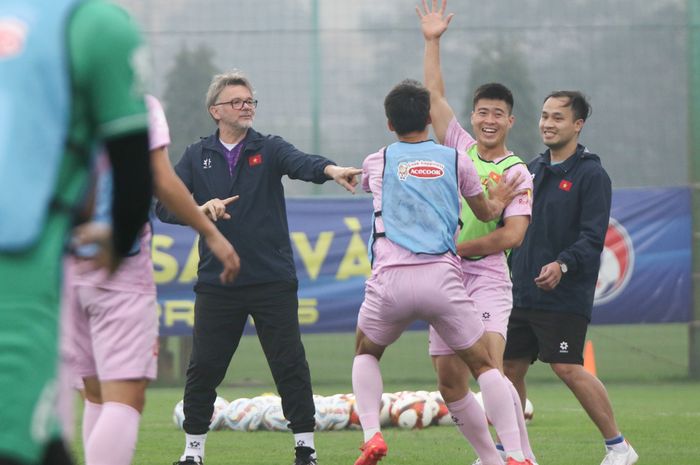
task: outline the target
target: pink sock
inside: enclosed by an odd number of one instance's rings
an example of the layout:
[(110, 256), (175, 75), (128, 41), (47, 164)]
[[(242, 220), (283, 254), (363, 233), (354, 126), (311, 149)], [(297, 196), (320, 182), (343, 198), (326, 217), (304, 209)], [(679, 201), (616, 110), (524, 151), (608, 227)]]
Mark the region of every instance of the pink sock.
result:
[(102, 404), (93, 403), (85, 399), (84, 406), (82, 424), (82, 431), (83, 447), (86, 448), (88, 443), (89, 438), (102, 411)]
[(380, 429), (380, 424), (379, 416), (381, 405), (381, 398), (383, 391), (383, 383), (378, 360), (374, 356), (367, 354), (355, 356), (352, 369), (352, 383), (356, 401), (356, 407), (363, 430), (372, 429)]
[(473, 393), (470, 390), (465, 397), (458, 401), (446, 404), (448, 408), (453, 420), (458, 428), (470, 443), (479, 457), (483, 465), (489, 465), (494, 464), (501, 465), (502, 461), (493, 441), (488, 428), (488, 424), (481, 408)]
[(513, 400), (505, 378), (498, 370), (494, 368), (483, 373), (477, 380), (481, 390), (485, 410), (488, 417), (494, 426), (506, 452), (522, 453), (518, 428)]
[(505, 378), (510, 390), (513, 401), (515, 404), (515, 412), (519, 430), (520, 444), (525, 457), (535, 461), (535, 457), (530, 444), (527, 429), (525, 422), (522, 405), (519, 394), (513, 384), (506, 378)]
[(102, 411), (89, 437), (85, 450), (86, 465), (130, 465), (132, 460), (137, 440), (140, 417), (139, 411), (125, 404), (114, 402), (107, 402), (103, 404)]

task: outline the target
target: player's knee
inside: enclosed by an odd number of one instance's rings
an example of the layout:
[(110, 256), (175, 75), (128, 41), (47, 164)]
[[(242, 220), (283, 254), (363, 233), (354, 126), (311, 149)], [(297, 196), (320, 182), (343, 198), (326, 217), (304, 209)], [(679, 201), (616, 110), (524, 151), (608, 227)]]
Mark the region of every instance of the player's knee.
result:
[(556, 363), (552, 363), (550, 366), (554, 373), (562, 380), (566, 383), (569, 384), (573, 379), (581, 368), (579, 365), (571, 364)]

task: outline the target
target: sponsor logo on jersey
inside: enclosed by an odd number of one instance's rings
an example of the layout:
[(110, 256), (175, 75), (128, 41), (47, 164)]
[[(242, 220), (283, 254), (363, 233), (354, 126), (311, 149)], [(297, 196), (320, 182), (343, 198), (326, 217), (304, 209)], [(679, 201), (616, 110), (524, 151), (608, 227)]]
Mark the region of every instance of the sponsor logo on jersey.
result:
[(10, 58), (20, 54), (24, 49), (27, 33), (27, 24), (15, 18), (6, 18), (0, 18), (0, 60)]
[(626, 229), (613, 218), (611, 217), (605, 239), (604, 247), (601, 257), (601, 264), (595, 291), (594, 304), (603, 304), (613, 299), (625, 289), (631, 277), (634, 265), (635, 254), (632, 241)]
[(421, 179), (436, 179), (441, 177), (445, 174), (444, 165), (435, 161), (421, 160), (416, 161), (400, 163), (398, 167), (397, 174), (401, 181), (405, 181), (409, 176)]

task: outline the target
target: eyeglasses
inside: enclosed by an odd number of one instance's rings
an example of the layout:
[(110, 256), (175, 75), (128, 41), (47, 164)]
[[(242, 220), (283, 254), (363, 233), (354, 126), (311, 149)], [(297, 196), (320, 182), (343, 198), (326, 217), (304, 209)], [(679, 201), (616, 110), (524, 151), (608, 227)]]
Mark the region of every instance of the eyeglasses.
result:
[(234, 99), (230, 101), (214, 103), (214, 106), (230, 104), (234, 110), (242, 110), (246, 104), (247, 105), (252, 108), (256, 108), (259, 100), (251, 99), (244, 100), (242, 99)]

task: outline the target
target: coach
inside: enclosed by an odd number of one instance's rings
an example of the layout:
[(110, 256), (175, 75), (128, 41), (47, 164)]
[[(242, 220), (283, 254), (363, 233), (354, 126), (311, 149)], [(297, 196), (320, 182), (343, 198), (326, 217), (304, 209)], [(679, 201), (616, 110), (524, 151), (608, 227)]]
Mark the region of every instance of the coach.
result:
[[(313, 435), (315, 407), (313, 401), (309, 369), (299, 331), (297, 290), (298, 286), (289, 237), (282, 176), (321, 184), (331, 178), (353, 193), (359, 169), (338, 166), (322, 156), (305, 154), (278, 136), (260, 134), (252, 128), (257, 103), (250, 82), (241, 72), (233, 72), (214, 76), (206, 97), (207, 110), (219, 128), (215, 133), (188, 147), (175, 169), (202, 209), (217, 225), (238, 251), (241, 259), (241, 272), (233, 284), (222, 286), (218, 278), (222, 268), (203, 240), (199, 242), (198, 280), (195, 286), (195, 316), (192, 352), (188, 369), (184, 397), (186, 446), (179, 465), (203, 463), (204, 446), (218, 386), (222, 380), (240, 340), (248, 315), (252, 316), (258, 336), (282, 401), (283, 412), (293, 433), (296, 452), (295, 465), (317, 464)], [(180, 223), (159, 202), (156, 213), (163, 222)]]

